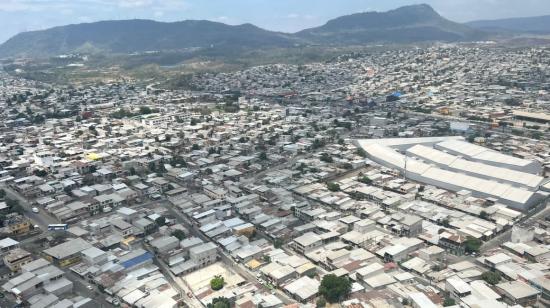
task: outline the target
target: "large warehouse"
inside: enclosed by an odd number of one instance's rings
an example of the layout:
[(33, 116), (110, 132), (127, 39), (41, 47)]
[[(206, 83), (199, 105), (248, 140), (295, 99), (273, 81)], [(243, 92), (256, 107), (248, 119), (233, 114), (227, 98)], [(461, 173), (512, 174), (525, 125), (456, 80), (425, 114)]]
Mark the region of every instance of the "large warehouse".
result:
[[(544, 198), (545, 194), (538, 190), (546, 179), (536, 174), (542, 170), (539, 163), (513, 157), (482, 147), (468, 143), (459, 137), (437, 137), (439, 138), (381, 139), (357, 140), (357, 145), (363, 148), (370, 159), (383, 166), (397, 170), (409, 179), (456, 192), (464, 190), (470, 191), (473, 196), (481, 198), (492, 198), (503, 204), (519, 210), (525, 210), (536, 204)], [(520, 165), (526, 172), (518, 171)]]

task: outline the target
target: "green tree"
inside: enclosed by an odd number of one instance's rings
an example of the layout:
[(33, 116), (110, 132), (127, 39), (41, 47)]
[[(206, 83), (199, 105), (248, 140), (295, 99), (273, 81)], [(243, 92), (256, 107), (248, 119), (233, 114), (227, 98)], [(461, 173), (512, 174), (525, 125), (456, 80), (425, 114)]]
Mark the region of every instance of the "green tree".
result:
[(485, 271), (481, 276), (482, 279), (488, 283), (492, 285), (495, 285), (499, 283), (501, 279), (501, 276), (499, 272)]
[(228, 298), (222, 297), (217, 297), (219, 298), (214, 298), (211, 303), (207, 305), (207, 308), (229, 308), (231, 307), (231, 303)]
[(368, 177), (366, 176), (364, 176), (360, 178), (359, 179), (358, 181), (362, 183), (370, 185), (370, 183), (371, 185), (373, 181)]
[(465, 243), (465, 251), (468, 253), (475, 253), (479, 252), (479, 250), (482, 244), (481, 240), (477, 239), (473, 237), (469, 236), (466, 240)]
[(455, 305), (455, 300), (451, 298), (446, 298), (443, 303), (443, 305), (444, 307), (453, 306)]
[(488, 219), (489, 217), (489, 213), (486, 213), (488, 212), (482, 210), (480, 213), (480, 218), (484, 219)]
[(328, 184), (327, 182), (327, 187), (330, 191), (335, 192), (340, 191), (340, 187), (339, 184), (331, 182), (329, 182)]
[(322, 153), (321, 158), (320, 156), (320, 160), (327, 163), (331, 163), (333, 162), (333, 158), (331, 156), (326, 153)]
[(278, 249), (282, 247), (283, 243), (284, 242), (280, 239), (278, 238), (276, 239), (275, 239), (273, 243), (274, 247)]
[(259, 159), (264, 161), (268, 159), (267, 154), (265, 152), (261, 152), (258, 156)]
[(326, 301), (324, 297), (319, 297), (316, 302), (316, 307), (318, 308), (322, 308), (326, 307)]
[(48, 174), (48, 172), (44, 170), (35, 170), (34, 169), (33, 174), (39, 177), (46, 177)]
[(160, 217), (158, 217), (155, 221), (156, 225), (160, 227), (160, 226), (164, 226), (166, 223), (166, 218), (162, 216)]
[(222, 276), (218, 275), (216, 275), (210, 282), (211, 289), (215, 291), (222, 289), (224, 285), (224, 279)]
[(346, 276), (340, 277), (333, 274), (329, 274), (324, 276), (319, 287), (319, 294), (325, 298), (327, 302), (332, 303), (337, 303), (345, 299), (350, 294), (351, 290), (351, 282)]
[(174, 230), (171, 234), (171, 235), (176, 237), (177, 238), (181, 241), (181, 240), (185, 239), (186, 235), (185, 232), (179, 229)]
[(151, 108), (146, 106), (141, 106), (140, 109), (140, 114), (144, 115), (151, 114), (152, 112)]

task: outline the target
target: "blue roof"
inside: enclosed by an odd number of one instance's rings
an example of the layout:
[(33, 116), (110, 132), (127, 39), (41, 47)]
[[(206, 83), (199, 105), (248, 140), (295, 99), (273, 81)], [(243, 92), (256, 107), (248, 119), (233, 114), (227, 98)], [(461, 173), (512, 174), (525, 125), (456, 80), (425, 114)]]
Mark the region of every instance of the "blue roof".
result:
[(152, 259), (153, 257), (153, 255), (149, 252), (145, 252), (145, 253), (136, 257), (126, 261), (121, 264), (125, 269), (128, 268), (130, 268), (134, 266)]

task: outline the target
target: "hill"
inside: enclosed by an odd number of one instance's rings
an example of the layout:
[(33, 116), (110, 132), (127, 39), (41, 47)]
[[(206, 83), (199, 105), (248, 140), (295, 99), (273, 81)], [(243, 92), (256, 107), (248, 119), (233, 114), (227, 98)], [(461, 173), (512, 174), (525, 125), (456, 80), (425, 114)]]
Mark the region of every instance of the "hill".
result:
[(292, 47), (293, 41), (288, 35), (264, 30), (250, 24), (234, 26), (208, 21), (196, 21), (192, 20), (179, 22), (168, 23), (145, 20), (122, 20), (120, 21), (106, 21), (57, 27), (45, 30), (20, 33), (7, 41), (0, 46), (0, 57), (21, 56), (40, 57), (67, 53), (80, 52), (126, 53), (152, 51), (169, 51), (193, 48), (248, 48), (271, 47)]
[(519, 33), (542, 34), (550, 34), (550, 15), (547, 16), (530, 17), (520, 18), (515, 18), (492, 20), (485, 20), (473, 21), (466, 24), (471, 27), (485, 31), (498, 32), (512, 32)]
[(484, 33), (461, 24), (450, 21), (442, 17), (428, 5), (413, 5), (386, 12), (372, 12), (355, 14), (334, 19), (322, 26), (290, 34), (268, 31), (249, 24), (234, 26), (208, 21), (197, 21), (193, 20), (169, 23), (146, 20), (134, 20), (106, 21), (57, 27), (45, 30), (20, 33), (10, 39), (0, 46), (0, 58), (13, 57), (42, 57), (79, 52), (84, 53), (122, 54), (151, 51), (173, 52), (192, 51), (194, 55), (202, 53), (205, 55), (220, 54), (232, 55), (244, 50), (284, 48), (300, 45), (318, 45), (322, 46), (337, 45), (344, 46), (374, 43), (408, 43), (430, 41), (461, 41), (476, 40), (484, 37)]
[(464, 25), (450, 21), (442, 17), (428, 5), (422, 4), (402, 7), (388, 12), (372, 12), (360, 13), (341, 17), (331, 20), (321, 27), (304, 30), (296, 34), (299, 38), (322, 44), (360, 44), (370, 42), (406, 43), (429, 41), (465, 41), (481, 39), (486, 35), (482, 32)]

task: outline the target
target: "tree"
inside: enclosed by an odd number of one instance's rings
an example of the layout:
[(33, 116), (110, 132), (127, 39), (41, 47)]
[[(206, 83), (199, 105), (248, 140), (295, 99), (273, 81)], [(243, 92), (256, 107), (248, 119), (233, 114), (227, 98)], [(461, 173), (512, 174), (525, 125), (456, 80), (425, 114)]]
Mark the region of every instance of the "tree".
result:
[(335, 192), (340, 191), (340, 187), (339, 184), (331, 182), (329, 182), (328, 184), (327, 182), (327, 187), (330, 191)]
[(39, 177), (46, 177), (48, 174), (48, 172), (44, 170), (35, 170), (34, 169), (33, 174)]
[(228, 298), (222, 297), (217, 297), (219, 298), (214, 298), (211, 303), (207, 305), (207, 308), (229, 308), (231, 307), (231, 303)]
[(284, 242), (280, 239), (278, 238), (274, 240), (273, 244), (276, 249), (278, 249), (282, 247), (283, 243)]
[(200, 146), (198, 144), (194, 144), (193, 143), (192, 148), (193, 151), (200, 150)]
[(320, 297), (317, 299), (316, 306), (318, 308), (322, 308), (326, 307), (326, 301), (324, 297)]
[(480, 214), (480, 218), (484, 219), (488, 219), (489, 217), (489, 213), (488, 213), (485, 211), (481, 211)]
[(453, 306), (455, 305), (455, 300), (451, 298), (446, 298), (443, 303), (443, 305), (444, 307)]
[(144, 115), (149, 114), (153, 113), (152, 112), (151, 108), (146, 106), (141, 106), (140, 109), (140, 114)]
[(210, 282), (211, 289), (215, 291), (222, 289), (224, 285), (224, 278), (220, 275), (216, 275)]
[(166, 223), (166, 218), (162, 216), (160, 217), (158, 217), (155, 221), (156, 225), (160, 227), (160, 226), (164, 226)]
[(327, 302), (331, 303), (335, 303), (339, 302), (343, 300), (348, 296), (351, 291), (351, 282), (346, 276), (340, 277), (333, 274), (329, 274), (324, 276), (319, 287), (319, 294), (325, 298)]
[(333, 162), (333, 158), (331, 156), (326, 153), (322, 153), (321, 158), (320, 156), (320, 160), (327, 163), (331, 163)]
[(261, 152), (258, 157), (259, 159), (264, 161), (268, 159), (267, 156), (268, 155), (264, 152)]
[(482, 279), (486, 282), (492, 285), (495, 285), (499, 283), (501, 279), (501, 276), (499, 272), (485, 271), (481, 276)]
[(481, 240), (477, 239), (473, 237), (469, 236), (466, 240), (465, 243), (465, 251), (468, 253), (475, 253), (479, 252), (479, 250), (482, 244)]
[(7, 198), (5, 202), (6, 202), (6, 204), (10, 209), (13, 212), (19, 213), (19, 214), (23, 215), (25, 212), (24, 208), (20, 205), (18, 200), (11, 199)]
[(176, 237), (177, 238), (181, 241), (181, 240), (185, 239), (186, 235), (185, 232), (179, 229), (174, 230), (171, 234), (171, 235)]
[(365, 176), (364, 176), (360, 178), (359, 179), (358, 181), (365, 184), (369, 185), (373, 182), (369, 177)]

